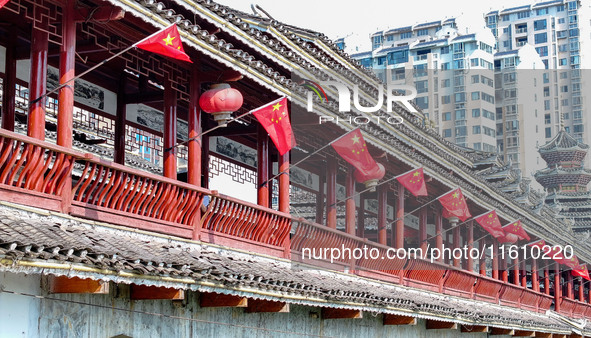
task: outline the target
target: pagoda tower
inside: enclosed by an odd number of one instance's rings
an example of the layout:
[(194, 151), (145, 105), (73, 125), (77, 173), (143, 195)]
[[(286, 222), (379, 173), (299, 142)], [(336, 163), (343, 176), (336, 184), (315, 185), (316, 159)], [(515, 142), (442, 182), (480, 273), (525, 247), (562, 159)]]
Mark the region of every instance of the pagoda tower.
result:
[(534, 177), (545, 189), (547, 193), (545, 203), (559, 212), (558, 217), (570, 221), (573, 231), (578, 232), (591, 230), (591, 193), (588, 189), (588, 184), (591, 180), (591, 170), (587, 169), (582, 165), (590, 147), (576, 140), (563, 129), (551, 140), (539, 148), (540, 155), (547, 162), (547, 167), (536, 172)]

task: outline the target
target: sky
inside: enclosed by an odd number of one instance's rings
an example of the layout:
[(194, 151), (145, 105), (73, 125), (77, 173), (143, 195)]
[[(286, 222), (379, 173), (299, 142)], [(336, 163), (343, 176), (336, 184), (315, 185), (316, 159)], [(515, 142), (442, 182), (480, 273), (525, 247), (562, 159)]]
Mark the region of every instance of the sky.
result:
[(472, 0), (412, 0), (408, 1), (392, 0), (365, 0), (352, 2), (338, 1), (308, 0), (293, 0), (289, 1), (273, 0), (214, 0), (218, 2), (251, 14), (250, 4), (258, 4), (274, 18), (285, 23), (322, 32), (332, 39), (352, 34), (366, 40), (369, 47), (369, 35), (382, 29), (407, 26), (446, 18), (463, 16), (471, 19), (476, 24), (483, 24), (483, 14), (491, 10), (508, 8), (545, 1), (546, 0), (496, 0), (492, 1)]

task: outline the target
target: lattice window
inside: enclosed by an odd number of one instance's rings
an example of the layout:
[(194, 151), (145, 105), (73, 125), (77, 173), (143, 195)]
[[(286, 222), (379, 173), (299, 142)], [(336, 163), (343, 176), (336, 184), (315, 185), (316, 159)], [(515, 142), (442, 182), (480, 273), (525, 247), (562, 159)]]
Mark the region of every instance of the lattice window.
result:
[(255, 171), (248, 169), (231, 162), (222, 159), (216, 156), (210, 154), (209, 163), (209, 174), (210, 178), (223, 174), (227, 175), (231, 177), (233, 181), (240, 183), (251, 183), (255, 185), (257, 184), (257, 176)]
[(137, 155), (141, 156), (146, 160), (156, 164), (161, 164), (163, 152), (162, 145), (162, 137), (153, 134), (144, 130), (127, 125), (126, 128), (126, 150)]

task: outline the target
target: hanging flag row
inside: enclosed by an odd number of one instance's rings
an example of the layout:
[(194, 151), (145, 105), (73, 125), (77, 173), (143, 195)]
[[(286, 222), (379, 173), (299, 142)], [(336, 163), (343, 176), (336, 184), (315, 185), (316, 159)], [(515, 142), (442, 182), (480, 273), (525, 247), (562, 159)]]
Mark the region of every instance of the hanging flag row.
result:
[(557, 246), (551, 246), (546, 244), (545, 240), (541, 239), (527, 244), (529, 246), (533, 247), (537, 247), (543, 252), (550, 258), (556, 262), (568, 266), (571, 270), (571, 274), (574, 276), (581, 277), (587, 280), (591, 281), (591, 278), (588, 271), (586, 264), (581, 264), (575, 254), (570, 258), (566, 258), (562, 252), (564, 248)]

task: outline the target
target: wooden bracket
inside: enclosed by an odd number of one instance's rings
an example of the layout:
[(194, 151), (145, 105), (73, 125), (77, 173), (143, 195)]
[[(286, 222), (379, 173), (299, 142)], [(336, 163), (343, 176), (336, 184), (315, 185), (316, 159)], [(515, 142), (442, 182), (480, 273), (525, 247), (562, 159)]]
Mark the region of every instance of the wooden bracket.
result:
[(134, 284), (130, 286), (130, 298), (133, 300), (142, 300), (161, 299), (180, 300), (184, 300), (184, 290), (180, 289), (167, 288), (163, 287), (152, 286), (138, 285)]
[(322, 319), (356, 319), (363, 318), (361, 310), (342, 309), (336, 308), (322, 308), (322, 313), (321, 315)]
[(267, 313), (272, 312), (281, 313), (285, 313), (289, 312), (289, 304), (282, 302), (265, 300), (255, 299), (249, 299), (246, 310), (247, 313)]
[(513, 336), (528, 337), (535, 337), (535, 332), (533, 331), (527, 331), (519, 330), (515, 330), (513, 334)]
[(48, 277), (49, 287), (49, 293), (78, 293), (101, 294), (109, 294), (109, 283), (103, 281), (88, 279), (84, 279), (76, 277), (56, 276), (50, 276)]
[(458, 324), (456, 323), (439, 321), (435, 320), (427, 320), (426, 323), (426, 329), (430, 330), (431, 329), (447, 329), (454, 330), (458, 329)]
[(247, 298), (238, 296), (222, 294), (212, 293), (200, 293), (200, 306), (203, 307), (247, 307), (249, 302)]
[(489, 331), (489, 327), (487, 326), (467, 325), (462, 325), (461, 328), (461, 332), (466, 333), (473, 333), (471, 332), (480, 333), (485, 333)]
[(388, 314), (384, 314), (383, 319), (383, 325), (416, 325), (417, 323), (417, 317)]
[(510, 329), (496, 328), (492, 327), (490, 331), (490, 335), (513, 335), (515, 331), (515, 330)]

